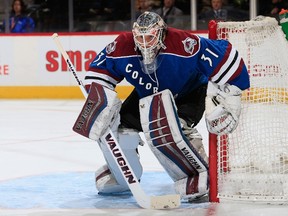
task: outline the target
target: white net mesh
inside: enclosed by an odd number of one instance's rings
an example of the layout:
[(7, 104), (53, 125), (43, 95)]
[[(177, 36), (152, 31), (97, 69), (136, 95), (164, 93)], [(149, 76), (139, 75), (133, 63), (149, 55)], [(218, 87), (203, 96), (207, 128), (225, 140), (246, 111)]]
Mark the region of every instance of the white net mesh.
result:
[(218, 194), (220, 199), (261, 201), (271, 203), (288, 203), (288, 44), (281, 28), (275, 19), (266, 17), (262, 17), (252, 21), (240, 22), (222, 22), (218, 23), (217, 34), (219, 39), (224, 39), (228, 40), (236, 47), (243, 58), (249, 70), (251, 86), (249, 90), (245, 91), (242, 98), (242, 111), (239, 125), (235, 132), (227, 136), (218, 137)]

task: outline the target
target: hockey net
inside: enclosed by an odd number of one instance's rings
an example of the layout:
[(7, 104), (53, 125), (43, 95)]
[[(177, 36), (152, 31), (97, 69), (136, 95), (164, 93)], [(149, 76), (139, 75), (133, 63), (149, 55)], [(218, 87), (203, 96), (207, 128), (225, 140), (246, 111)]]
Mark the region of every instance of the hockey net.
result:
[(288, 203), (288, 45), (283, 32), (277, 21), (273, 18), (267, 17), (259, 17), (254, 20), (242, 22), (210, 22), (209, 27), (209, 37), (212, 39), (224, 39), (230, 41), (243, 58), (247, 66), (249, 72), (251, 87), (247, 90), (243, 92), (242, 101), (242, 110), (239, 124), (235, 132), (231, 134), (222, 136), (210, 135), (209, 141), (210, 187), (210, 201), (214, 202), (231, 200), (252, 201), (270, 203), (277, 203), (281, 204)]

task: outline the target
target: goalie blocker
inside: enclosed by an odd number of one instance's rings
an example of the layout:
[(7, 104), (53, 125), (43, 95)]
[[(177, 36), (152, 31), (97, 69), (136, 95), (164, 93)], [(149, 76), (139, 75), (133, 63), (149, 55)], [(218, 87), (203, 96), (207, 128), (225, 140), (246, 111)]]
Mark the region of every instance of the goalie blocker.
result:
[(94, 82), (91, 85), (89, 94), (83, 107), (73, 127), (73, 130), (81, 135), (96, 141), (98, 141), (103, 134), (107, 131), (107, 129), (113, 125), (120, 110), (122, 104), (115, 91), (108, 89), (108, 88)]
[[(208, 165), (202, 156), (198, 153), (198, 149), (195, 148), (199, 141), (199, 136), (191, 139), (189, 141), (182, 131), (182, 126), (178, 117), (176, 105), (175, 105), (173, 96), (169, 90), (165, 90), (156, 94), (140, 99), (140, 111), (141, 123), (146, 140), (149, 146), (163, 167), (175, 183), (175, 190), (180, 194), (183, 199), (191, 200), (200, 196), (207, 194), (208, 190), (208, 173), (207, 175)], [(193, 143), (194, 141), (196, 145), (194, 147)]]

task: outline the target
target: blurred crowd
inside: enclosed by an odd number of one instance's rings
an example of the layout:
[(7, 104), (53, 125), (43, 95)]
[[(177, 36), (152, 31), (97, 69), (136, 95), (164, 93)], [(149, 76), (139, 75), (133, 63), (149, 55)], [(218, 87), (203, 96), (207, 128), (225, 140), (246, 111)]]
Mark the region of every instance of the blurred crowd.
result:
[[(122, 31), (129, 30), (133, 21), (144, 11), (153, 11), (159, 14), (170, 26), (189, 30), (191, 21), (191, 0), (95, 0), (73, 0), (73, 5), (69, 7), (69, 0), (0, 0), (0, 19), (0, 32), (18, 32), (22, 33), (27, 32), (80, 31)], [(197, 25), (198, 29), (207, 29), (207, 23), (212, 19), (227, 21), (238, 21), (249, 20), (249, 0), (197, 0)], [(287, 9), (287, 0), (268, 0), (266, 1), (258, 1), (258, 15), (273, 16), (278, 19), (279, 11), (283, 8)], [(9, 1), (9, 14), (5, 13), (5, 8), (2, 6)], [(15, 13), (15, 8), (20, 8), (20, 12)], [(71, 23), (74, 25), (71, 30)], [(21, 6), (15, 6), (15, 3)]]

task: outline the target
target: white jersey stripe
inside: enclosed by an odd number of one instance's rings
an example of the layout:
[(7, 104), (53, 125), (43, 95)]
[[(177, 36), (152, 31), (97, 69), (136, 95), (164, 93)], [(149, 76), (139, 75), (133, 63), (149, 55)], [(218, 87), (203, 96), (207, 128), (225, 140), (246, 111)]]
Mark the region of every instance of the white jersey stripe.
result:
[(100, 84), (110, 88), (110, 89), (114, 89), (118, 82), (110, 76), (106, 75), (102, 73), (92, 72), (88, 71), (85, 76), (84, 82), (83, 80), (84, 85), (90, 85), (93, 83), (91, 82), (96, 82)]
[(236, 60), (233, 64), (232, 66), (225, 76), (220, 79), (218, 83), (220, 85), (224, 85), (230, 78), (231, 77), (232, 77), (239, 67), (241, 59), (239, 56), (239, 54)]
[(238, 68), (241, 59), (236, 49), (232, 48), (228, 58), (227, 60), (221, 67), (216, 75), (212, 77), (211, 81), (212, 81), (218, 84), (223, 84), (228, 81), (231, 76), (233, 76), (233, 75)]
[(230, 65), (234, 58), (235, 58), (236, 50), (232, 48), (229, 54), (229, 56), (225, 63), (223, 64), (219, 70), (212, 79), (213, 82), (217, 81), (227, 69)]

